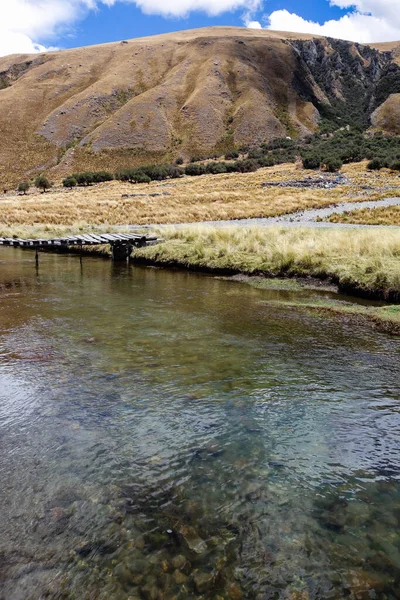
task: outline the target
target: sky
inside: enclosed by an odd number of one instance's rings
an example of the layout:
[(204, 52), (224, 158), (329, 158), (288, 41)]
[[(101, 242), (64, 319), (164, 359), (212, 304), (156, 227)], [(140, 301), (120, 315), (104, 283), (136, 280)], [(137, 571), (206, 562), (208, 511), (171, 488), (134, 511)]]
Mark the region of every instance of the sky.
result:
[(0, 56), (15, 53), (28, 53), (76, 47), (174, 31), (210, 26), (231, 25), (258, 29), (262, 28), (323, 35), (365, 43), (400, 40), (400, 0), (0, 0)]

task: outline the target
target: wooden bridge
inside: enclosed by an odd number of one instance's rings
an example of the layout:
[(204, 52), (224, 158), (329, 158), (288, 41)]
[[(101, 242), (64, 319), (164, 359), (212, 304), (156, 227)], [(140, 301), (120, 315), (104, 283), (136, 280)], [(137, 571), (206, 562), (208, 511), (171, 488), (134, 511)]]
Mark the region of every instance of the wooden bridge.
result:
[(130, 256), (131, 252), (134, 247), (142, 247), (156, 244), (164, 240), (162, 240), (153, 235), (127, 234), (118, 233), (112, 234), (102, 234), (96, 235), (90, 234), (71, 236), (58, 238), (46, 239), (0, 238), (0, 245), (18, 247), (31, 248), (36, 250), (36, 260), (38, 260), (37, 250), (52, 247), (55, 249), (65, 249), (72, 246), (76, 246), (80, 247), (90, 245), (90, 246), (109, 244), (111, 248), (113, 260), (125, 260)]

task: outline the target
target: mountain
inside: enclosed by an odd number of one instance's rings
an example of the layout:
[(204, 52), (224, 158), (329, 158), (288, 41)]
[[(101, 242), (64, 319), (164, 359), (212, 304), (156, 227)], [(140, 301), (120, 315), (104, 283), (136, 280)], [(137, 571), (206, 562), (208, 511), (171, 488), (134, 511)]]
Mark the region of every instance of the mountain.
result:
[(244, 145), (252, 145), (281, 136), (301, 137), (319, 130), (328, 131), (347, 125), (400, 133), (400, 42), (368, 46), (326, 38), (320, 38), (307, 35), (226, 27), (217, 27), (168, 34), (76, 49), (32, 55), (14, 55), (0, 58), (0, 186), (45, 170), (54, 178), (82, 169), (114, 169), (146, 163), (173, 160), (180, 155), (187, 160), (194, 155), (220, 153)]

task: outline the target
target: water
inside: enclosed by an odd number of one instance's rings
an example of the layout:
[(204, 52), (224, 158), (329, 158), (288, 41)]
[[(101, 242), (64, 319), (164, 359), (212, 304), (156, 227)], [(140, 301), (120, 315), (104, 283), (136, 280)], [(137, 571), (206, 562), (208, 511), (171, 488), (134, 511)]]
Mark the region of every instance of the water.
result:
[(395, 599), (400, 597), (400, 463), (399, 342), (394, 338), (360, 326), (265, 303), (274, 293), (201, 275), (115, 265), (102, 259), (70, 256), (42, 255), (37, 276), (31, 252), (3, 248), (0, 255), (0, 600), (26, 600), (241, 599)]

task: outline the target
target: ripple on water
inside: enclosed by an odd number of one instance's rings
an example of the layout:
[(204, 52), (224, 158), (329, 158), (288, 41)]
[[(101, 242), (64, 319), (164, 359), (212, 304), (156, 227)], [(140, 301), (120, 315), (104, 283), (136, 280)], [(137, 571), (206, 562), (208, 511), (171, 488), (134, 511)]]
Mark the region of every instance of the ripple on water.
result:
[[(400, 597), (400, 482), (398, 341), (327, 317), (310, 317), (277, 306), (264, 312), (260, 303), (268, 293), (202, 276), (138, 269), (119, 270), (104, 261), (84, 260), (83, 273), (74, 257), (43, 257), (40, 286), (27, 286), (33, 296), (1, 297), (0, 356), (1, 505), (0, 534), (0, 600), (72, 599), (125, 600), (136, 598), (273, 599), (394, 599)], [(26, 270), (25, 254), (14, 252), (14, 270)]]

